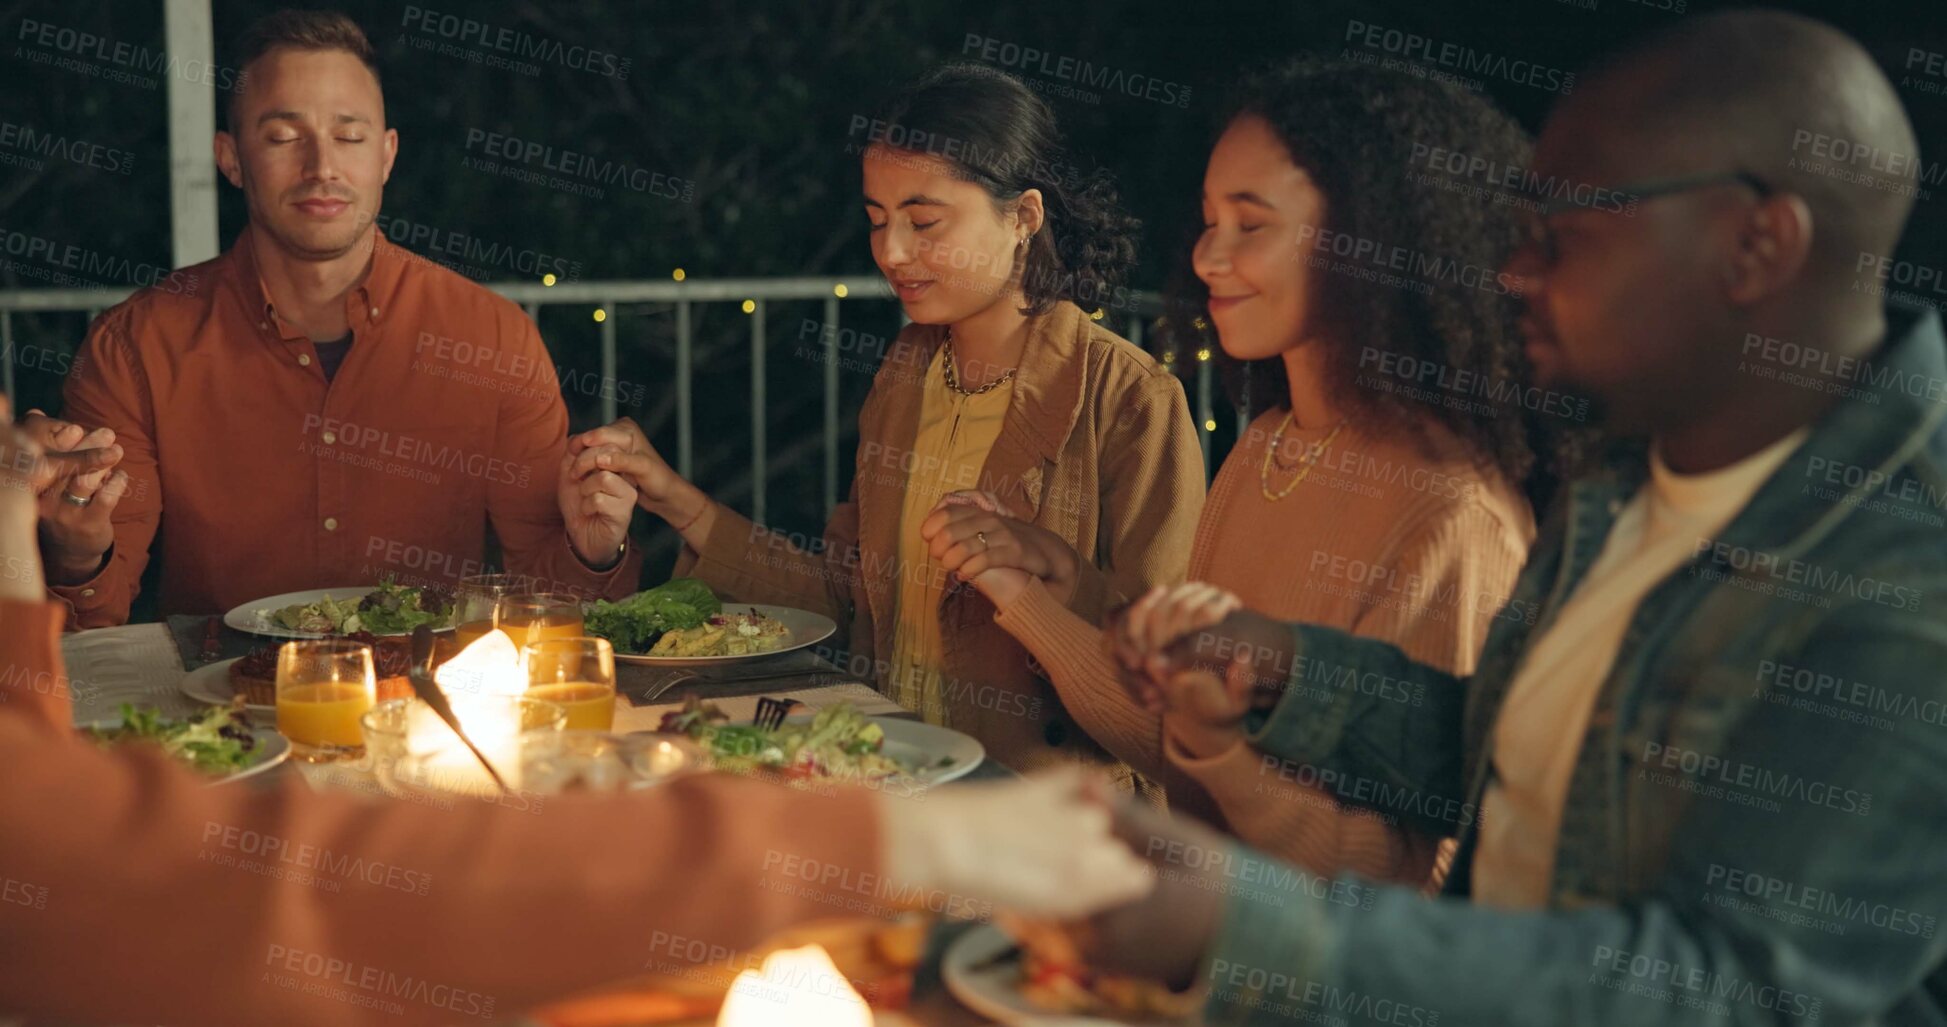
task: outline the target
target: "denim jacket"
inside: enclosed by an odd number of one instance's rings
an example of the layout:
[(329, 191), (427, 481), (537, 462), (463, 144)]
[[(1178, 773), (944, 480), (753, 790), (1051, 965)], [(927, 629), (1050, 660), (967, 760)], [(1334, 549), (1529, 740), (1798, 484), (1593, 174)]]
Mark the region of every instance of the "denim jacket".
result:
[[(1693, 560), (1658, 584), (1636, 609), (1587, 727), (1565, 805), (1547, 909), (1497, 910), (1466, 902), (1494, 723), (1528, 645), (1547, 628), (1597, 557), (1619, 511), (1648, 475), (1640, 453), (1573, 482), (1550, 516), (1469, 680), (1441, 674), (1383, 643), (1313, 626), (1293, 626), (1298, 657), (1278, 706), (1250, 724), (1269, 774), (1297, 767), (1344, 800), (1461, 841), (1444, 897), (1430, 902), (1409, 888), (1317, 879), (1237, 850), (1228, 854), (1226, 920), (1206, 965), (1208, 1023), (1379, 1023), (1433, 1027), (1598, 1024), (1947, 1024), (1947, 727), (1947, 359), (1938, 315), (1888, 311), (1888, 339), (1873, 358), (1797, 379), (1843, 396), (1717, 538), (1699, 539)], [(1769, 379), (1795, 372), (1762, 345), (1747, 348), (1746, 370)], [(1401, 704), (1388, 681), (1418, 684), (1426, 705)]]

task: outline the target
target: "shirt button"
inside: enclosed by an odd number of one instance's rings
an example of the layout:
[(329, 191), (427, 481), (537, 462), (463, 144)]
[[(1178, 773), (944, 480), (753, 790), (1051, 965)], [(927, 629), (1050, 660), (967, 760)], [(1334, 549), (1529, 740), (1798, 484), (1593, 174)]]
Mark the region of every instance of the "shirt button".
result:
[(323, 527), (328, 531), (334, 531), (338, 528), (338, 523), (335, 517), (327, 517), (323, 522)]
[(370, 316), (374, 318), (378, 317), (380, 313), (380, 308), (376, 306), (370, 308)]
[(309, 366), (311, 362), (311, 357), (307, 354), (299, 354), (297, 360), (300, 366)]
[(328, 431), (323, 433), (322, 440), (325, 444), (330, 445), (335, 444), (335, 434)]

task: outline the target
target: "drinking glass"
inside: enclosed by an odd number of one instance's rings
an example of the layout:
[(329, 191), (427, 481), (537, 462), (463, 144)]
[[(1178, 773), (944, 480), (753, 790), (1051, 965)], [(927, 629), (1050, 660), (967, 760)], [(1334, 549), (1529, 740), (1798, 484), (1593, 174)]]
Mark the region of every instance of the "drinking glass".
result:
[(522, 650), (522, 659), (528, 675), (527, 697), (557, 704), (567, 710), (567, 729), (572, 730), (610, 731), (613, 727), (616, 687), (613, 651), (608, 640), (592, 637), (546, 638), (526, 644)]
[(376, 702), (376, 684), (371, 646), (340, 639), (289, 641), (279, 648), (275, 702), (277, 730), (291, 742), (293, 757), (310, 763), (329, 762), (362, 756), (364, 741), (359, 720)]

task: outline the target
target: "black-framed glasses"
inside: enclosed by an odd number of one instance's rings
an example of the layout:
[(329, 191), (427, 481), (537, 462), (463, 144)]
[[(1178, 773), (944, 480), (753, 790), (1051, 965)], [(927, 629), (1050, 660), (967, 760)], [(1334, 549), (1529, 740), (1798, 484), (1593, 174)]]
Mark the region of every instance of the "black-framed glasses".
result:
[(1556, 240), (1548, 219), (1563, 213), (1576, 210), (1632, 214), (1645, 201), (1722, 185), (1741, 185), (1752, 190), (1760, 200), (1770, 196), (1774, 190), (1765, 180), (1754, 174), (1739, 169), (1655, 179), (1614, 187), (1597, 188), (1585, 196), (1565, 196), (1541, 201), (1535, 216), (1530, 219), (1530, 244), (1544, 262), (1552, 267), (1558, 256)]

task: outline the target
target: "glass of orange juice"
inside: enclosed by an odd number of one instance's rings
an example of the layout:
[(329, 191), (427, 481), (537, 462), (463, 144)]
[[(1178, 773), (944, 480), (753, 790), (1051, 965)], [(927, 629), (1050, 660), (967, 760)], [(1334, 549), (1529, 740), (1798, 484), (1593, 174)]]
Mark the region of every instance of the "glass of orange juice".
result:
[(461, 578), (456, 590), (455, 639), (458, 648), (464, 648), (495, 628), (496, 608), (500, 600), (508, 596), (532, 591), (526, 578), (508, 574), (483, 574)]
[(580, 599), (574, 595), (562, 593), (528, 593), (504, 596), (495, 606), (495, 624), (510, 636), (516, 646), (523, 646), (546, 639), (578, 638), (584, 635), (583, 615)]
[(364, 743), (360, 719), (377, 701), (373, 657), (370, 645), (336, 639), (288, 642), (279, 647), (275, 699), (277, 730), (291, 742), (293, 757), (309, 762), (326, 762), (362, 756)]
[(608, 640), (593, 637), (547, 638), (527, 643), (521, 651), (529, 682), (525, 697), (557, 704), (567, 711), (567, 730), (610, 731), (613, 726), (616, 686), (613, 651)]

